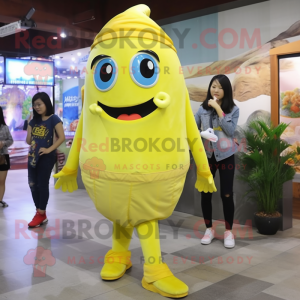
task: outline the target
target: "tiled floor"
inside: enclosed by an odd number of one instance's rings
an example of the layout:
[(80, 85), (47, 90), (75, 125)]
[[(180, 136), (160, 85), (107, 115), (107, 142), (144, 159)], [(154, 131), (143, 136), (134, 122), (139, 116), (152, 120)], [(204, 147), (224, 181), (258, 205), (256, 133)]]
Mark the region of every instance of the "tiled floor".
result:
[[(5, 299), (16, 300), (20, 299), (41, 300), (70, 299), (75, 300), (142, 299), (166, 299), (158, 295), (145, 290), (141, 286), (143, 266), (142, 253), (139, 241), (134, 233), (131, 245), (133, 267), (119, 280), (112, 282), (101, 281), (99, 274), (102, 267), (103, 257), (111, 246), (111, 224), (96, 211), (85, 190), (79, 190), (70, 195), (54, 189), (52, 179), (50, 187), (50, 199), (47, 211), (49, 222), (44, 228), (28, 230), (27, 223), (33, 217), (34, 209), (27, 181), (27, 174), (25, 170), (9, 171), (5, 201), (9, 202), (9, 207), (0, 209), (0, 300)], [(194, 228), (200, 218), (175, 211), (169, 219), (160, 222), (161, 246), (164, 260), (175, 275), (189, 285), (190, 291), (188, 299), (213, 300), (217, 299), (246, 300), (277, 300), (281, 299), (300, 300), (300, 220), (294, 220), (294, 228), (269, 237), (258, 234), (254, 228), (235, 228), (237, 234), (236, 247), (230, 250), (223, 247), (223, 240), (215, 239), (212, 244), (207, 246), (200, 245), (200, 235), (206, 230), (202, 224), (196, 232)], [(40, 261), (40, 270), (32, 265), (35, 255), (35, 250), (40, 246), (39, 257), (46, 258)], [(221, 237), (223, 231), (223, 225), (219, 224), (217, 230)]]

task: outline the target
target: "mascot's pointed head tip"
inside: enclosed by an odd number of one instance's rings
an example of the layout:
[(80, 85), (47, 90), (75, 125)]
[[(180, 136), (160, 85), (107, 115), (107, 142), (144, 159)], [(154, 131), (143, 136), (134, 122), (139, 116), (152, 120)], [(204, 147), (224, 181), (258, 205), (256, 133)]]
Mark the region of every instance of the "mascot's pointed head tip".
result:
[(146, 15), (148, 17), (150, 17), (151, 10), (150, 9), (147, 5), (143, 4), (139, 4), (139, 5), (134, 6), (126, 10), (126, 12), (134, 12)]
[(130, 37), (131, 38), (141, 38), (159, 42), (166, 45), (172, 49), (176, 52), (172, 39), (168, 36), (160, 26), (150, 18), (150, 9), (147, 5), (141, 4), (132, 7), (121, 13), (110, 20), (105, 25), (98, 34), (97, 34), (91, 47), (91, 50), (98, 44), (102, 42), (118, 38)]

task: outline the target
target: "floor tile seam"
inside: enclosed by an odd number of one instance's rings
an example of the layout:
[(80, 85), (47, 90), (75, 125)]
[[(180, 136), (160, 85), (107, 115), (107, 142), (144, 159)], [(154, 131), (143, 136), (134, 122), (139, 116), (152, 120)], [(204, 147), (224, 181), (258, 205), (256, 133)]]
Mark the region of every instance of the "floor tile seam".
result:
[[(263, 262), (261, 263), (257, 264), (251, 267), (252, 268), (254, 268), (259, 267), (260, 264), (263, 265), (271, 266), (272, 267), (276, 267), (276, 271), (278, 270), (282, 270), (283, 268), (282, 266), (274, 265), (270, 265), (269, 263)], [(292, 270), (288, 268), (284, 268), (284, 271), (290, 271), (297, 272), (294, 270)], [(260, 266), (260, 269), (261, 268), (265, 267), (264, 266)]]
[[(252, 266), (249, 268), (247, 268), (238, 272), (239, 273), (235, 273), (238, 274), (240, 276), (249, 277), (247, 278), (251, 278), (253, 277), (250, 277), (246, 275), (241, 274), (241, 273), (250, 269), (250, 268), (257, 267), (259, 264)], [(257, 279), (257, 278), (252, 278), (254, 279), (261, 281), (262, 281), (264, 280)]]
[(227, 271), (215, 268), (212, 266), (210, 267), (214, 270), (210, 270), (204, 269), (206, 271), (212, 273), (216, 275), (225, 276), (223, 275), (218, 273), (218, 271), (221, 271), (219, 270), (230, 273), (232, 274), (225, 278), (228, 278), (232, 276), (236, 275), (236, 274), (229, 271)]
[[(286, 299), (276, 296), (273, 297), (277, 297), (276, 300), (285, 300)], [(270, 294), (268, 294), (264, 291), (263, 291), (259, 293), (262, 293), (269, 296), (274, 296)], [(249, 300), (251, 300), (250, 298)], [(277, 298), (278, 298), (279, 299), (277, 299)]]
[(92, 298), (96, 297), (100, 295), (103, 295), (116, 291), (120, 289), (128, 286), (131, 285), (138, 284), (133, 282), (128, 284), (127, 284), (111, 290), (103, 293), (98, 294), (94, 296), (84, 299), (85, 300), (94, 299)]
[[(20, 269), (7, 273), (1, 274), (0, 277), (3, 277), (1, 276), (5, 277), (11, 275), (11, 274), (26, 270), (26, 269), (33, 268), (33, 266), (27, 265), (26, 267), (26, 265), (21, 269)], [(1, 279), (0, 281), (1, 283)]]
[[(278, 254), (275, 256), (271, 257), (271, 258), (266, 260), (265, 262), (267, 262), (274, 259), (278, 256), (282, 255), (283, 253), (288, 252), (286, 251), (284, 252), (283, 252), (279, 254)], [(293, 263), (287, 261), (283, 261), (286, 263), (293, 264)], [(279, 259), (277, 260), (282, 262), (282, 260)], [(299, 264), (300, 266), (300, 263)]]
[[(224, 258), (224, 256), (228, 253), (225, 253), (217, 256), (212, 256), (214, 257), (209, 256), (208, 259), (203, 262), (199, 263), (201, 265), (207, 264), (208, 263), (213, 264), (209, 262), (213, 261), (212, 262), (215, 260), (220, 258), (220, 257)], [(175, 252), (171, 253), (168, 254), (178, 258), (185, 259), (185, 261), (189, 261), (194, 262), (195, 260), (190, 259), (193, 257), (197, 258), (198, 256), (198, 255), (187, 257), (188, 256), (183, 256), (175, 255)], [(200, 252), (199, 256), (200, 257), (198, 258), (203, 257), (203, 253), (201, 254)], [(205, 253), (204, 255), (208, 254), (209, 253)]]
[[(287, 252), (293, 250), (295, 248), (300, 247), (300, 243), (299, 245), (297, 245), (290, 249), (283, 252)], [(300, 254), (300, 250), (299, 248), (299, 252)]]
[[(213, 284), (217, 283), (221, 281), (229, 278), (236, 275), (237, 274), (233, 274), (233, 272), (231, 275), (227, 276), (227, 277), (220, 280), (216, 282), (212, 282), (207, 280), (204, 280), (206, 283), (206, 281), (211, 283)], [(223, 277), (223, 275), (213, 272), (211, 272), (207, 270), (204, 270), (210, 273), (213, 273), (214, 275), (218, 275)], [(197, 277), (191, 274), (186, 274), (195, 278), (199, 278)], [(190, 270), (189, 269), (181, 271), (181, 272), (185, 273), (183, 272)], [(202, 280), (201, 278), (198, 279), (201, 279)]]
[[(275, 285), (271, 286), (264, 290), (264, 293), (268, 293), (268, 292), (267, 290), (273, 287), (279, 287), (281, 289), (285, 289), (290, 290), (294, 292), (297, 292), (299, 296), (299, 290), (297, 290), (293, 288), (285, 286), (281, 284), (273, 284)], [(272, 295), (271, 293), (270, 295)]]
[[(250, 283), (254, 283), (258, 282), (263, 283), (270, 285), (270, 286), (269, 286), (263, 290), (258, 293), (262, 292), (267, 289), (272, 287), (272, 286), (277, 285), (269, 282), (266, 282), (266, 281), (254, 278), (252, 278), (250, 279), (253, 279), (254, 280)], [(238, 275), (245, 278), (246, 281), (247, 277), (249, 280), (250, 278), (250, 277), (242, 275), (238, 273), (236, 274), (235, 274), (218, 282), (215, 283), (216, 286), (225, 287), (221, 285), (220, 286), (220, 282), (226, 280), (231, 277), (235, 275)], [(239, 287), (235, 289), (233, 290), (235, 291), (242, 291), (245, 287), (246, 286), (241, 286), (243, 287)], [(246, 287), (247, 285), (248, 285), (247, 283)]]
[[(268, 283), (271, 283), (273, 285), (277, 285), (282, 283), (283, 281), (288, 280), (292, 277), (294, 276), (294, 274), (289, 277), (285, 278), (282, 278), (284, 279), (279, 278), (279, 281), (275, 283), (271, 282)], [(238, 274), (243, 276), (245, 277), (254, 278), (256, 277), (252, 277), (245, 275), (247, 274)], [(264, 280), (255, 278), (260, 281), (266, 281)], [(266, 282), (268, 282), (267, 280)]]
[[(11, 291), (6, 293), (6, 294), (19, 291), (20, 290), (26, 288), (38, 287), (41, 284), (46, 283), (52, 280), (54, 280), (55, 283), (55, 278), (52, 278), (52, 279), (42, 282), (38, 284), (35, 284), (27, 286), (17, 289)], [(67, 288), (60, 283), (61, 282), (56, 282), (55, 285), (57, 288), (57, 285), (63, 289), (65, 288)], [(30, 293), (30, 292), (33, 293), (35, 295), (39, 295), (40, 293), (40, 291), (32, 291), (32, 289), (31, 289), (27, 292)], [(50, 288), (52, 292), (53, 290), (53, 288), (52, 287), (48, 288), (46, 287), (47, 292), (50, 292), (48, 291)], [(45, 299), (47, 298), (42, 298)]]

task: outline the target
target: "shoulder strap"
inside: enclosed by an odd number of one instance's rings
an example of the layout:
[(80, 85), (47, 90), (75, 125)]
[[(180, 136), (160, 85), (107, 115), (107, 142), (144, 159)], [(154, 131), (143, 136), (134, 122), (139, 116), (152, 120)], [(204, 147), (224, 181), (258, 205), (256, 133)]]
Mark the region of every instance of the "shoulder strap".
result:
[(213, 111), (210, 115), (210, 128), (214, 129), (213, 128), (212, 120), (213, 116)]
[(6, 125), (7, 126), (4, 125), (5, 138), (7, 139), (8, 137), (7, 130), (9, 130), (8, 126)]
[[(6, 127), (8, 126), (3, 125), (2, 128), (4, 131), (4, 137), (6, 141), (7, 137), (7, 130), (6, 132), (7, 128)], [(1, 154), (5, 153), (4, 152), (4, 147), (5, 147), (7, 146), (3, 146), (1, 149)]]

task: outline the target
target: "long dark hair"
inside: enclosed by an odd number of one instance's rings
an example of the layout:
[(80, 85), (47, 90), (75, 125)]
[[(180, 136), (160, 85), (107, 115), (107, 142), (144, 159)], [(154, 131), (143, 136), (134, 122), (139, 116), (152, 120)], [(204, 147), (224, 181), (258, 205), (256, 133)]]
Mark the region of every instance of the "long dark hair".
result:
[(40, 116), (35, 110), (33, 106), (34, 106), (34, 102), (39, 99), (45, 104), (46, 108), (46, 116), (50, 116), (50, 115), (54, 114), (53, 107), (50, 98), (47, 93), (43, 92), (38, 92), (40, 93), (35, 94), (32, 99), (33, 117), (35, 119), (41, 118), (41, 114)]
[(3, 110), (1, 106), (0, 107), (0, 127), (2, 125), (6, 125), (6, 123), (4, 119)]
[(235, 104), (233, 100), (233, 96), (232, 87), (229, 79), (226, 75), (221, 74), (214, 76), (211, 80), (208, 89), (207, 96), (204, 102), (203, 103), (203, 108), (207, 110), (213, 109), (214, 108), (208, 106), (208, 101), (213, 98), (210, 91), (213, 82), (217, 80), (220, 84), (221, 85), (224, 92), (224, 96), (222, 100), (221, 108), (226, 114), (231, 112)]

